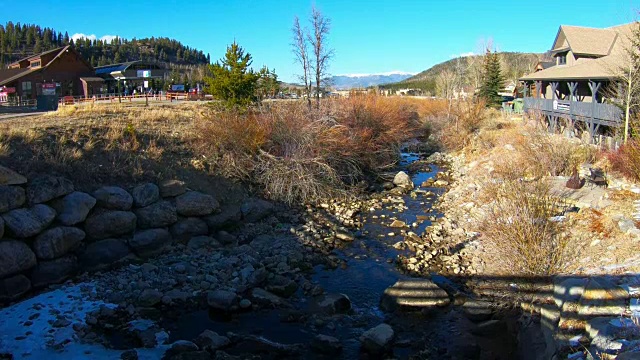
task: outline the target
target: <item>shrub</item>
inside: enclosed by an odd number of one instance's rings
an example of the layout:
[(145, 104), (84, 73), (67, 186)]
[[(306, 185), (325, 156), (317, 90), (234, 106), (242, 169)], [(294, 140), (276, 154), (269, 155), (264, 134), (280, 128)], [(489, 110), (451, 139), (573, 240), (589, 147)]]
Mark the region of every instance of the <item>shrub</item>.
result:
[(480, 101), (465, 100), (453, 102), (450, 112), (441, 115), (434, 125), (434, 130), (443, 146), (449, 150), (460, 150), (467, 146), (473, 137), (481, 127), (486, 118), (486, 108), (484, 103)]
[(640, 140), (636, 139), (632, 139), (622, 146), (616, 151), (611, 151), (606, 154), (606, 156), (610, 163), (613, 170), (617, 171), (629, 179), (635, 181), (640, 181)]
[(488, 188), (486, 195), (495, 200), (486, 206), (483, 217), (479, 219), (479, 229), (488, 248), (487, 253), (493, 255), (497, 264), (511, 274), (523, 275), (540, 276), (555, 274), (563, 270), (570, 262), (571, 237), (568, 233), (568, 226), (563, 222), (554, 221), (552, 217), (558, 213), (559, 199), (551, 193), (548, 184), (541, 182), (506, 181), (501, 184), (494, 185)]

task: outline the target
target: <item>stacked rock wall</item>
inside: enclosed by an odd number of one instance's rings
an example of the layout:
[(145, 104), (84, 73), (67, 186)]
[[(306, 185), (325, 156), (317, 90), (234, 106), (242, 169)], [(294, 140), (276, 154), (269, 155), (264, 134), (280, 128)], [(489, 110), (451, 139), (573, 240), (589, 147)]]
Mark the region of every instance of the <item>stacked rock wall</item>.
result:
[(212, 234), (224, 227), (239, 222), (243, 214), (248, 217), (254, 216), (259, 208), (248, 203), (240, 207), (221, 210), (218, 202), (213, 196), (195, 191), (189, 191), (184, 183), (176, 180), (166, 181), (158, 185), (151, 183), (141, 184), (128, 191), (118, 186), (105, 186), (88, 193), (75, 191), (73, 182), (61, 177), (42, 175), (29, 180), (9, 169), (0, 166), (0, 302), (7, 302), (15, 300), (30, 290), (61, 282), (80, 272), (105, 269), (118, 262), (130, 259), (151, 257), (158, 254), (175, 241), (184, 242), (196, 236)]

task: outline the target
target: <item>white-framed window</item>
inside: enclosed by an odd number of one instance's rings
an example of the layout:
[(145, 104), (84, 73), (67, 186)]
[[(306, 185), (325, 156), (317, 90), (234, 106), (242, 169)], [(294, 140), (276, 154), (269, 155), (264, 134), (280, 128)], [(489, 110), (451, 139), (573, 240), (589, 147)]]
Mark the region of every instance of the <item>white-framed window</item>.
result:
[(24, 92), (28, 91), (30, 92), (32, 88), (32, 85), (30, 81), (23, 81), (21, 87), (22, 85), (22, 91)]
[(566, 65), (567, 61), (567, 53), (562, 53), (557, 56), (558, 62), (557, 64), (560, 65)]
[(30, 67), (33, 68), (39, 67), (41, 65), (41, 61), (39, 60), (37, 61), (35, 61), (31, 62)]

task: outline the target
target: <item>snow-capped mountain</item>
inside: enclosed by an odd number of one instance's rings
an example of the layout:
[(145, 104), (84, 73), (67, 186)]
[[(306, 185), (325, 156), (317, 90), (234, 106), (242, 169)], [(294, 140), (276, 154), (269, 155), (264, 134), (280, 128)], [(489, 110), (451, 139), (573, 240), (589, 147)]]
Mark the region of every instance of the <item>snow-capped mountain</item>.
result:
[(355, 88), (365, 88), (371, 86), (379, 85), (398, 82), (410, 77), (415, 74), (405, 72), (395, 71), (376, 74), (348, 74), (332, 76), (331, 79), (331, 85), (335, 88), (339, 90)]

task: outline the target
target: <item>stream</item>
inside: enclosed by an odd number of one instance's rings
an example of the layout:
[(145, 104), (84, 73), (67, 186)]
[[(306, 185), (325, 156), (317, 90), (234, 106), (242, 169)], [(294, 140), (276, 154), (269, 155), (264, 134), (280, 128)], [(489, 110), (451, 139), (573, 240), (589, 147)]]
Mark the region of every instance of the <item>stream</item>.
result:
[[(404, 238), (399, 229), (387, 226), (394, 218), (407, 224), (420, 223), (410, 230), (420, 235), (432, 224), (430, 220), (416, 221), (419, 215), (441, 217), (432, 207), (445, 188), (421, 188), (424, 181), (434, 177), (442, 170), (433, 164), (420, 171), (410, 173), (415, 186), (435, 194), (431, 197), (403, 195), (405, 210), (401, 211), (384, 207), (378, 210), (361, 213), (361, 236), (332, 252), (344, 264), (334, 269), (319, 265), (313, 268), (310, 280), (319, 285), (328, 293), (344, 293), (351, 301), (352, 310), (344, 315), (320, 316), (314, 310), (314, 300), (303, 295), (301, 289), (290, 299), (294, 309), (278, 309), (243, 312), (223, 317), (205, 310), (183, 314), (166, 325), (172, 341), (182, 339), (191, 340), (207, 329), (223, 334), (231, 333), (256, 335), (281, 344), (303, 344), (301, 358), (328, 358), (311, 351), (308, 345), (317, 334), (325, 334), (339, 339), (344, 349), (339, 355), (330, 357), (338, 359), (372, 358), (361, 352), (359, 338), (363, 332), (382, 323), (391, 324), (395, 333), (395, 341), (391, 353), (385, 355), (393, 358), (440, 359), (513, 359), (517, 345), (514, 336), (514, 322), (508, 316), (489, 333), (474, 335), (471, 331), (476, 325), (464, 316), (460, 307), (453, 305), (430, 312), (419, 311), (387, 313), (380, 309), (380, 299), (385, 290), (397, 281), (410, 277), (399, 270), (395, 262), (399, 255), (407, 254), (409, 250), (397, 250), (393, 245)], [(397, 170), (407, 170), (408, 166), (424, 157), (420, 154), (404, 152)], [(228, 354), (240, 356), (257, 352), (246, 344), (225, 350)], [(449, 288), (457, 286), (441, 276), (433, 274), (431, 279), (435, 284), (446, 283)], [(276, 354), (261, 354), (262, 358), (282, 358)], [(302, 319), (291, 319), (297, 313)]]

